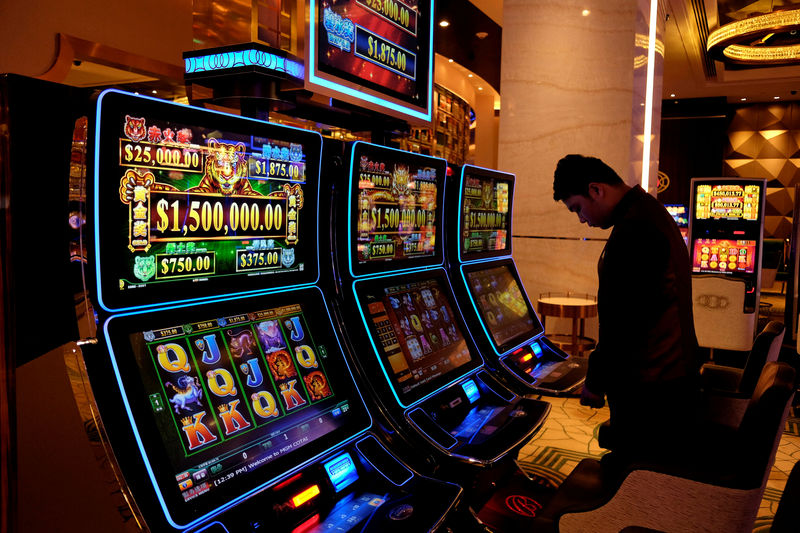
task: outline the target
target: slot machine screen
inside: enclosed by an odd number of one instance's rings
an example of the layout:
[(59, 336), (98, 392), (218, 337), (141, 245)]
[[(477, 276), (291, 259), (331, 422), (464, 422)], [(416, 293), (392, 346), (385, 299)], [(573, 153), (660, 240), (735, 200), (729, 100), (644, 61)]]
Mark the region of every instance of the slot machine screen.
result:
[(675, 221), (680, 231), (685, 243), (688, 243), (688, 226), (689, 228), (688, 212), (686, 206), (681, 204), (665, 204), (665, 208)]
[[(177, 313), (175, 309), (114, 317), (106, 325), (110, 351), (117, 367), (116, 376), (129, 408), (131, 424), (137, 432), (141, 455), (148, 463), (151, 481), (163, 502), (164, 513), (175, 522), (184, 525), (261, 486), (341, 442), (369, 428), (371, 422), (345, 362), (328, 317), (318, 311), (325, 305), (317, 288), (309, 288), (278, 295), (263, 296), (195, 306)], [(130, 460), (131, 454), (121, 453), (112, 436), (112, 443), (121, 461)]]
[(700, 238), (694, 240), (692, 254), (692, 268), (694, 273), (734, 274), (753, 274), (755, 270), (755, 260), (757, 240), (718, 239), (712, 238)]
[(481, 364), (480, 360), (472, 356), (464, 336), (459, 314), (455, 316), (453, 303), (444, 288), (448, 283), (442, 276), (423, 273), (358, 282), (356, 288), (361, 307), (371, 338), (388, 379), (402, 405), (407, 406), (467, 373)]
[(694, 220), (721, 220), (750, 222), (758, 224), (760, 220), (760, 212), (762, 186), (758, 184), (719, 182), (695, 183)]
[(318, 274), (317, 245), (317, 200), (321, 137), (315, 133), (108, 90), (98, 98), (94, 147), (95, 243), (98, 284), (101, 304), (109, 311), (317, 281)]
[(522, 286), (508, 264), (489, 267), (480, 267), (472, 266), (465, 269), (468, 287), (485, 326), (488, 330), (495, 345), (500, 353), (505, 352), (541, 333), (543, 328), (523, 291)]
[(442, 264), (443, 259), (441, 226), (444, 178), (447, 164), (444, 160), (370, 144), (359, 142), (352, 146), (350, 177), (350, 264), (353, 275), (360, 275)]
[(514, 182), (514, 175), (473, 166), (465, 165), (462, 170), (461, 206), (459, 227), (460, 231), (459, 247), (462, 260), (476, 259), (511, 254), (511, 213)]
[(308, 83), (340, 93), (337, 97), (364, 105), (401, 118), (416, 117), (430, 121), (431, 103), (432, 31), (431, 23), (433, 4), (431, 0), (380, 1), (376, 0), (310, 0), (312, 16), (310, 34)]

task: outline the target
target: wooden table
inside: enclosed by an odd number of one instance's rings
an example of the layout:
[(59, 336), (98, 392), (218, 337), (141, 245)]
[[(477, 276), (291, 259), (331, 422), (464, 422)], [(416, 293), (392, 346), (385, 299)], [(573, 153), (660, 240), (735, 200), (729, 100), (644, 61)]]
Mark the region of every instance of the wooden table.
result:
[(584, 335), (585, 329), (585, 319), (597, 316), (597, 304), (596, 297), (585, 294), (559, 293), (542, 293), (537, 302), (537, 309), (544, 328), (547, 316), (572, 319), (572, 335), (553, 334), (546, 337), (565, 351), (574, 355), (582, 355), (597, 346), (595, 340)]

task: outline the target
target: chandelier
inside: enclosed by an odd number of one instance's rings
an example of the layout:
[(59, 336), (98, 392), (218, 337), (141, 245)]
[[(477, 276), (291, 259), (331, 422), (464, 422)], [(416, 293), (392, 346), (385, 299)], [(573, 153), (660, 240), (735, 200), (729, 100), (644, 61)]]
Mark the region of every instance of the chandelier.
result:
[(800, 9), (786, 9), (763, 14), (759, 14), (723, 25), (710, 34), (707, 41), (707, 50), (716, 58), (725, 62), (746, 65), (782, 65), (800, 62)]

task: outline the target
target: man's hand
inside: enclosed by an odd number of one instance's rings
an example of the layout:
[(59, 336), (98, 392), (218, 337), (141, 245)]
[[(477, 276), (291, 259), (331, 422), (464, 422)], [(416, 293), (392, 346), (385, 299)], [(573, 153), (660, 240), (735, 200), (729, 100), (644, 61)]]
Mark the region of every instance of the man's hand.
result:
[(605, 405), (605, 401), (603, 396), (597, 395), (592, 392), (584, 385), (581, 394), (580, 404), (594, 408), (601, 408)]

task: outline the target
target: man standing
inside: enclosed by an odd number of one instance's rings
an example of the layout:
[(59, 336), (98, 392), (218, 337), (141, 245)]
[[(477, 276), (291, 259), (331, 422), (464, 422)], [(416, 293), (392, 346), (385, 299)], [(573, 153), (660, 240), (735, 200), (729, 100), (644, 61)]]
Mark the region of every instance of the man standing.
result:
[(678, 227), (663, 205), (638, 186), (628, 187), (613, 169), (597, 158), (571, 154), (560, 160), (554, 173), (554, 200), (563, 202), (584, 224), (605, 229), (613, 228), (598, 263), (598, 302), (599, 336), (597, 347), (591, 354), (581, 404), (601, 408), (607, 398), (610, 412), (610, 453), (606, 461), (658, 460), (674, 456), (675, 448), (689, 439), (699, 394), (697, 347), (692, 311), (690, 259)]

